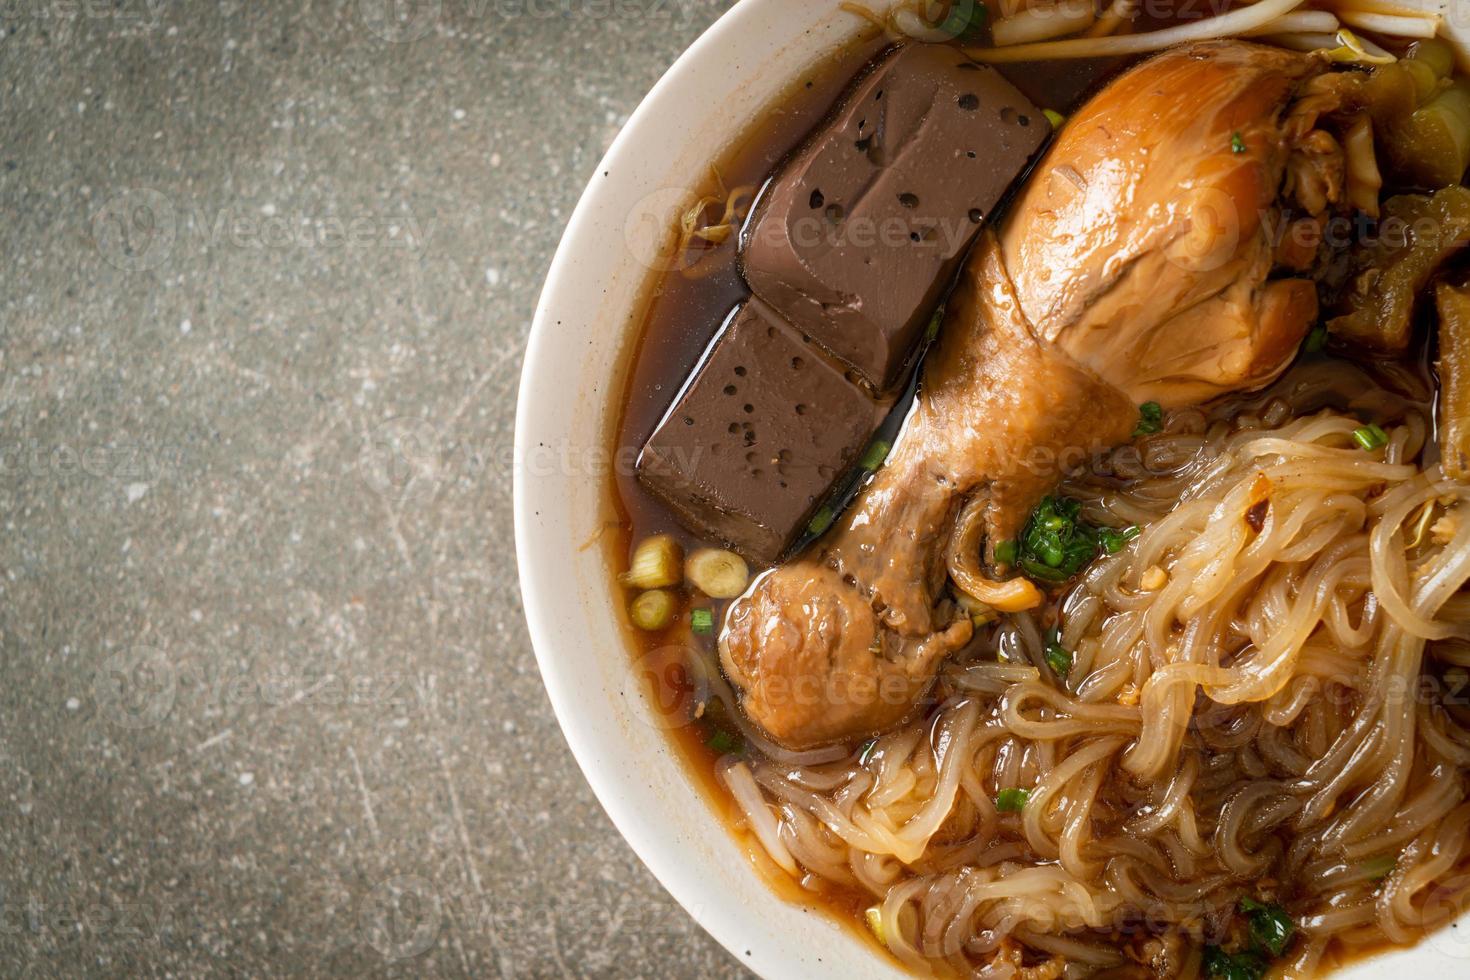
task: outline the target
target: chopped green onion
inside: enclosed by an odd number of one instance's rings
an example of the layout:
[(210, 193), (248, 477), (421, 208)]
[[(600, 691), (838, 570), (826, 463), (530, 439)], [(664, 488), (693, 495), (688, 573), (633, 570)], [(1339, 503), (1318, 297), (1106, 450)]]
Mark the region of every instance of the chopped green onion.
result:
[(1019, 565), (1030, 575), (1048, 581), (1063, 581), (1075, 574), (1097, 555), (1097, 543), (1092, 528), (1079, 520), (1081, 504), (1075, 499), (1049, 496), (1044, 498), (1028, 520), (1020, 539)]
[(820, 535), (826, 531), (832, 523), (835, 515), (830, 507), (824, 506), (813, 515), (808, 525), (808, 532), (813, 535)]
[(712, 611), (707, 608), (696, 608), (690, 611), (690, 621), (693, 632), (700, 634), (710, 634), (713, 630), (713, 618)]
[(884, 462), (891, 448), (889, 443), (880, 439), (875, 439), (868, 447), (860, 462), (861, 467), (867, 470), (876, 471)]
[(1238, 131), (1232, 134), (1231, 143), (1232, 152), (1236, 154), (1244, 154), (1247, 150), (1247, 146), (1241, 134)]
[(723, 549), (701, 548), (692, 553), (685, 562), (685, 574), (689, 581), (708, 596), (715, 598), (734, 598), (744, 591), (749, 579), (748, 566), (739, 555)]
[(1290, 943), (1296, 928), (1295, 924), (1282, 906), (1274, 903), (1263, 903), (1250, 898), (1243, 898), (1239, 905), (1240, 912), (1247, 917), (1252, 944), (1258, 949), (1275, 957), (1280, 957)]
[(878, 740), (875, 736), (864, 743), (859, 752), (859, 763), (866, 765), (872, 752), (877, 744)]
[(1044, 498), (1030, 516), (1018, 540), (1011, 542), (996, 542), (995, 561), (1017, 565), (1029, 578), (1044, 582), (1065, 582), (1101, 554), (1115, 554), (1141, 532), (1137, 525), (1123, 528), (1097, 527), (1080, 520), (1081, 502), (1072, 498), (1048, 496)]
[(669, 534), (659, 534), (644, 539), (635, 548), (628, 571), (621, 574), (618, 578), (623, 585), (643, 590), (665, 588), (679, 584), (682, 578), (683, 549)]
[(1262, 980), (1267, 970), (1267, 965), (1263, 958), (1253, 953), (1247, 952), (1231, 954), (1215, 946), (1207, 946), (1204, 951), (1202, 967), (1203, 975), (1211, 980)]
[(948, 15), (938, 29), (950, 37), (959, 40), (971, 39), (983, 26), (988, 12), (985, 4), (974, 0), (956, 0), (950, 6)]
[(1018, 565), (1027, 576), (1035, 580), (1050, 582), (1064, 582), (1071, 576), (1061, 570), (1031, 559), (1024, 558), (1019, 560)]
[(714, 751), (724, 754), (739, 751), (743, 745), (743, 739), (723, 729), (717, 729), (705, 744)]
[(1054, 129), (1060, 129), (1065, 121), (1066, 117), (1057, 111), (1050, 109), (1043, 109), (1043, 113)]
[(1073, 654), (1062, 646), (1059, 642), (1060, 638), (1057, 630), (1053, 628), (1048, 635), (1045, 651), (1045, 659), (1048, 665), (1059, 678), (1065, 679), (1072, 668), (1074, 659)]
[(927, 327), (925, 337), (926, 341), (933, 341), (939, 334), (945, 309), (945, 305), (941, 305), (935, 311)]
[(1360, 865), (1370, 881), (1381, 881), (1394, 871), (1397, 863), (1393, 856), (1385, 855), (1367, 860)]
[(1116, 554), (1124, 547), (1126, 543), (1141, 534), (1140, 529), (1136, 524), (1120, 529), (1101, 527), (1097, 529), (1098, 540), (1101, 547), (1107, 554)]
[(630, 604), (630, 617), (635, 626), (642, 630), (654, 632), (666, 628), (674, 619), (677, 603), (675, 597), (669, 590), (655, 589), (640, 593)]
[(995, 802), (996, 809), (1001, 812), (1020, 812), (1025, 806), (1029, 799), (1030, 791), (1025, 789), (1008, 788), (1000, 791), (997, 796)]
[(1047, 647), (1045, 657), (1048, 664), (1059, 678), (1066, 678), (1072, 667), (1072, 655), (1064, 648), (1059, 645), (1054, 644)]
[(1303, 346), (1304, 351), (1310, 353), (1318, 352), (1326, 345), (1329, 335), (1326, 325), (1318, 323), (1308, 335)]
[(1249, 939), (1248, 949), (1232, 953), (1215, 946), (1205, 947), (1202, 966), (1204, 976), (1213, 980), (1261, 980), (1266, 975), (1270, 959), (1282, 956), (1290, 944), (1296, 929), (1295, 923), (1280, 905), (1243, 897), (1237, 909), (1247, 920)]
[(1373, 451), (1386, 445), (1388, 441), (1388, 435), (1382, 428), (1375, 424), (1371, 424), (1357, 429), (1351, 434), (1355, 442), (1364, 450)]
[(1139, 406), (1140, 418), (1133, 432), (1134, 437), (1156, 433), (1162, 430), (1162, 409), (1158, 402), (1148, 401)]

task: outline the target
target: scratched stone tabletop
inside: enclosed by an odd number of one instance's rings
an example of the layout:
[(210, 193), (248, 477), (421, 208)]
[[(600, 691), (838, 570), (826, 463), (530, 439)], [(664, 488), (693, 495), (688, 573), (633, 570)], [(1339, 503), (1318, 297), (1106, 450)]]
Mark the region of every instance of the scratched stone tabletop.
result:
[(672, 902), (617, 835), (584, 782), (555, 724), (526, 635), (516, 579), (510, 481), (514, 396), (533, 307), (556, 242), (594, 165), (647, 88), (728, 3), (679, 0), (0, 0), (0, 955), (0, 975), (737, 977), (742, 970)]

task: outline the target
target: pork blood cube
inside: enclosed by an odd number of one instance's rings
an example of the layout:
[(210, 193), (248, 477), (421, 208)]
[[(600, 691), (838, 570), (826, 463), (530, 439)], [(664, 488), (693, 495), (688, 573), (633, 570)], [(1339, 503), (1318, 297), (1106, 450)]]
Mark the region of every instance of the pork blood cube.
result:
[(664, 500), (692, 531), (722, 540), (755, 562), (774, 563), (802, 530), (835, 481), (863, 450), (887, 406), (874, 401), (821, 351), (758, 300), (751, 299), (732, 313), (640, 453), (636, 469), (642, 484)]
[(833, 112), (773, 178), (761, 196), (741, 241), (741, 268), (751, 290), (785, 318), (853, 368), (878, 391), (890, 390), (903, 378), (933, 308), (967, 246), (1051, 132), (1047, 118), (994, 69), (972, 63), (951, 46), (916, 44), (902, 47), (855, 82)]

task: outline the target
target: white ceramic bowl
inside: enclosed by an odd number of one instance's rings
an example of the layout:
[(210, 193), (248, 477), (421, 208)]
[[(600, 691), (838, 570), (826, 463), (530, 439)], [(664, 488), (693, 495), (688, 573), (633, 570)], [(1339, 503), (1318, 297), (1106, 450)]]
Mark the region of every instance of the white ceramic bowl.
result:
[[(742, 0), (684, 53), (644, 100), (603, 159), (576, 208), (551, 267), (534, 319), (521, 381), (515, 437), (515, 527), (523, 602), (542, 675), (563, 732), (597, 797), (638, 855), (680, 904), (740, 961), (764, 977), (899, 977), (904, 975), (846, 926), (778, 897), (725, 829), (658, 725), (651, 722), (619, 622), (621, 597), (614, 589), (603, 548), (589, 547), (609, 520), (607, 452), (646, 285), (655, 272), (651, 244), (690, 185), (699, 184), (710, 162), (805, 70), (821, 63), (863, 31), (861, 20), (838, 9), (838, 0)], [(1470, 946), (1456, 937), (1461, 930), (1441, 932), (1417, 948), (1356, 966), (1342, 977), (1460, 976), (1470, 972)], [(1470, 13), (1467, 0), (1403, 0), (1402, 5), (1443, 11), (1464, 40)]]

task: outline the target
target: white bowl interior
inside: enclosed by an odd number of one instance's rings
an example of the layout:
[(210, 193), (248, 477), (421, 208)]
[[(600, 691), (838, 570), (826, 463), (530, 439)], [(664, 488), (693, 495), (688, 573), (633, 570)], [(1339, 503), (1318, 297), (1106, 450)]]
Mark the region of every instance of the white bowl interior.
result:
[[(523, 600), (541, 672), (565, 736), (598, 798), (634, 850), (684, 908), (737, 958), (765, 977), (898, 977), (904, 975), (847, 926), (778, 897), (725, 828), (647, 710), (621, 627), (617, 595), (602, 547), (591, 546), (610, 519), (607, 452), (650, 270), (646, 220), (658, 208), (667, 213), (722, 154), (802, 72), (825, 61), (863, 31), (864, 24), (829, 0), (742, 0), (684, 54), (644, 100), (597, 169), (569, 222), (536, 311), (520, 388), (516, 428), (515, 525)], [(1448, 929), (1418, 947), (1354, 966), (1343, 977), (1459, 975), (1470, 952)], [(1469, 17), (1456, 16), (1450, 0), (1401, 0), (1400, 5), (1443, 12), (1463, 51)]]

